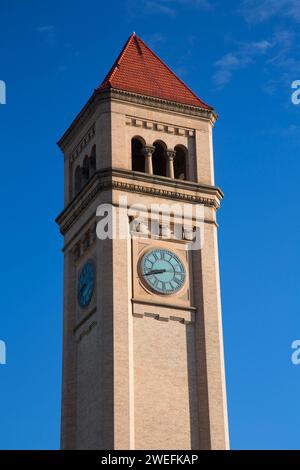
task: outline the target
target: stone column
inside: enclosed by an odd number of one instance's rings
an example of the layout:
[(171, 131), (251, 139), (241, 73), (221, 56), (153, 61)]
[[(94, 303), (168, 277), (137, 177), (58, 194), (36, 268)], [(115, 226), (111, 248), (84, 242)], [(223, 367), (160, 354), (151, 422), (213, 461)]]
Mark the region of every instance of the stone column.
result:
[(170, 178), (174, 178), (174, 159), (176, 155), (176, 151), (172, 150), (167, 150), (166, 153), (167, 158), (168, 162), (168, 175)]
[(143, 150), (143, 154), (145, 157), (145, 172), (152, 175), (153, 173), (152, 156), (155, 150), (155, 147), (151, 146), (144, 146), (142, 152)]

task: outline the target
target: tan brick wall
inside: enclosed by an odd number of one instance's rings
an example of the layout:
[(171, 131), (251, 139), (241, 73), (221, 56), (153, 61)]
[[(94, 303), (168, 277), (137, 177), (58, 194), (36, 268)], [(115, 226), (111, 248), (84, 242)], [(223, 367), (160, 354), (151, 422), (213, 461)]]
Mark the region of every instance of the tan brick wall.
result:
[(150, 318), (145, 317), (141, 318), (134, 318), (134, 382), (135, 404), (135, 449), (185, 449), (198, 448), (199, 444), (198, 431), (198, 419), (195, 365), (195, 352), (193, 324), (185, 325), (176, 321), (165, 322)]
[[(91, 202), (65, 235), (64, 318), (63, 392), (62, 419), (62, 448), (114, 449), (223, 449), (228, 447), (227, 415), (223, 351), (217, 237), (214, 208), (205, 206), (205, 242), (202, 252), (193, 252), (185, 261), (190, 283), (189, 295), (182, 293), (172, 296), (170, 308), (165, 300), (157, 301), (154, 296), (149, 296), (156, 304), (149, 307), (146, 295), (137, 294), (136, 269), (138, 259), (130, 240), (97, 241), (91, 254), (96, 263), (97, 279), (94, 302), (95, 313), (78, 311), (76, 295), (78, 273), (86, 258), (74, 264), (71, 251), (95, 216), (97, 205), (105, 201), (118, 205), (118, 197), (123, 191), (107, 189)], [(66, 149), (65, 184), (70, 185), (68, 160), (77, 141), (81, 139), (91, 124), (95, 123), (96, 134), (94, 140), (97, 146), (97, 170), (109, 167), (131, 170), (130, 142), (133, 136), (140, 135), (149, 146), (159, 138), (171, 149), (178, 144), (184, 145), (189, 151), (190, 180), (208, 186), (206, 189), (177, 187), (169, 189), (188, 196), (218, 198), (210, 186), (214, 184), (213, 165), (212, 130), (210, 121), (197, 117), (114, 100), (100, 103)], [(171, 203), (170, 198), (125, 191), (129, 203)], [(144, 187), (168, 189), (168, 182), (157, 179), (141, 183)], [(167, 322), (143, 314), (151, 312), (166, 316)], [(77, 337), (94, 322), (93, 328), (79, 342)], [(79, 320), (91, 314), (90, 318), (74, 332), (74, 328)], [(173, 242), (163, 241), (164, 248), (177, 251)], [(123, 184), (130, 180), (124, 175), (114, 178)], [(182, 322), (171, 320), (171, 315), (184, 318)], [(139, 303), (132, 299), (139, 296)]]

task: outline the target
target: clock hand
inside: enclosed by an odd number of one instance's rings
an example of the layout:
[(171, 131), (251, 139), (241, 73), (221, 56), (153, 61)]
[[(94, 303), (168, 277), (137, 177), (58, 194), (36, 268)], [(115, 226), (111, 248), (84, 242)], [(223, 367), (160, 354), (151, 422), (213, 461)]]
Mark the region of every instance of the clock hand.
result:
[(144, 276), (148, 276), (156, 274), (161, 274), (167, 272), (167, 270), (165, 269), (158, 269), (150, 271), (146, 273), (141, 274)]
[(86, 283), (84, 284), (83, 285), (80, 290), (80, 293), (84, 290), (87, 285)]

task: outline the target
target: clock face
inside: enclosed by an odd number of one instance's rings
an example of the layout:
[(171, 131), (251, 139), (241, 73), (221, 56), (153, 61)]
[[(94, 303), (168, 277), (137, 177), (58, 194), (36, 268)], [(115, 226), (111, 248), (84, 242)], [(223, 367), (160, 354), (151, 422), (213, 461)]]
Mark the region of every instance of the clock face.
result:
[(141, 276), (145, 284), (154, 291), (161, 294), (172, 294), (180, 290), (184, 283), (186, 276), (183, 264), (177, 255), (168, 250), (162, 249), (153, 249), (145, 254), (142, 258), (140, 266), (141, 272)]
[(94, 270), (94, 266), (92, 261), (88, 261), (83, 267), (80, 273), (78, 283), (78, 289), (77, 294), (78, 302), (81, 308), (86, 307), (90, 302), (93, 293), (95, 280)]

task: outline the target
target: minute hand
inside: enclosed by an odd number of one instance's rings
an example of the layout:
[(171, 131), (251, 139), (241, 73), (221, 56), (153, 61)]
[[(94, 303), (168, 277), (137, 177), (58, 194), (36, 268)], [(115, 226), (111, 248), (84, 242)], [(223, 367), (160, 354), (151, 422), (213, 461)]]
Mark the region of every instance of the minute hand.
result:
[(153, 270), (143, 274), (144, 276), (148, 276), (157, 274), (161, 274), (167, 272), (167, 270), (165, 269), (155, 269), (157, 270)]

